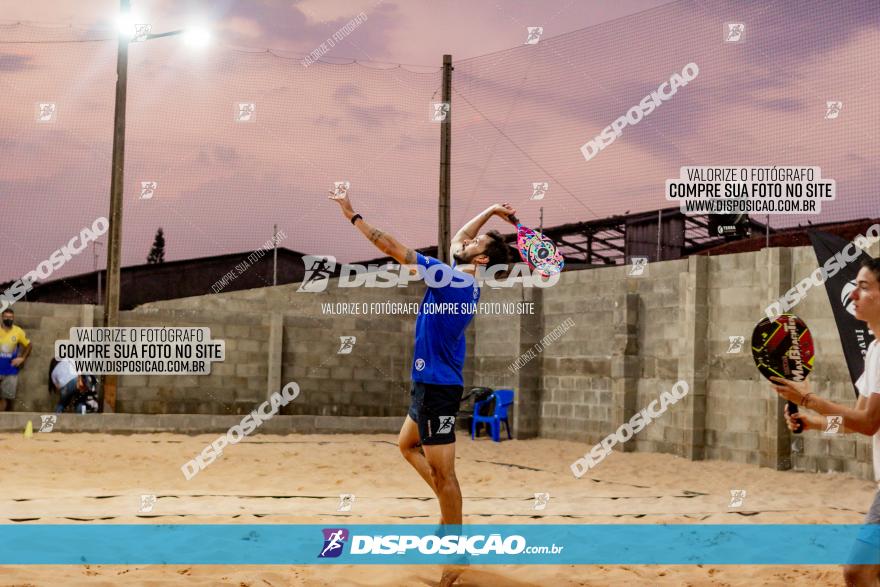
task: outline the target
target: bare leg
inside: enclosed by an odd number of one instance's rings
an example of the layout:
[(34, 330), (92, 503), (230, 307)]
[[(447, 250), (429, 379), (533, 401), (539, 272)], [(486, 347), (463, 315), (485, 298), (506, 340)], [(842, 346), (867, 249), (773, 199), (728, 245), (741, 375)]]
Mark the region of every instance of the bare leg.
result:
[[(880, 586), (878, 579), (880, 572), (880, 564), (870, 564), (880, 561), (880, 552), (876, 541), (880, 527), (867, 522), (866, 529), (870, 529), (869, 536), (861, 537), (854, 542), (849, 560), (851, 564), (846, 564), (843, 568), (845, 584), (849, 587), (876, 587)], [(873, 515), (875, 505), (871, 504), (871, 515)]]
[(459, 484), (454, 470), (455, 458), (455, 443), (449, 444), (424, 446), (425, 458), (430, 468), (430, 473), (433, 479), (433, 485), (439, 500), (443, 520), (452, 525), (462, 525), (462, 498)]
[(880, 583), (878, 580), (878, 573), (880, 573), (880, 565), (844, 565), (844, 576), (846, 587), (877, 587)]
[[(462, 522), (462, 499), (460, 487), (454, 470), (455, 458), (455, 443), (440, 445), (424, 445), (425, 455), (434, 481), (434, 485), (440, 504), (442, 518), (447, 524), (461, 526)], [(440, 581), (440, 587), (450, 587), (462, 573), (464, 568), (460, 566), (446, 566)]]
[(464, 571), (463, 567), (455, 567), (449, 566), (444, 568), (439, 587), (447, 587), (451, 586)]
[[(420, 440), (417, 423), (407, 415), (404, 423), (399, 434), (398, 445), (402, 455), (423, 479), (439, 498), (431, 472), (431, 468), (420, 446)], [(440, 524), (444, 525), (444, 519), (441, 514)]]

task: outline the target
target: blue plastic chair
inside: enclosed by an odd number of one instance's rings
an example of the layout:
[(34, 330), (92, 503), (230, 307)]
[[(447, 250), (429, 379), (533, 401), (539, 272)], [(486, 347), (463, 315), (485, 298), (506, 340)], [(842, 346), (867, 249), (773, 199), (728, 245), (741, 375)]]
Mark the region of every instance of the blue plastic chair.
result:
[[(508, 439), (512, 439), (508, 418), (508, 407), (513, 404), (514, 395), (514, 391), (510, 389), (501, 389), (493, 392), (486, 400), (475, 402), (472, 425), (472, 440), (476, 435), (477, 425), (480, 423), (485, 423), (489, 425), (493, 441), (500, 442), (500, 433), (501, 423), (505, 424), (507, 429)], [(495, 399), (494, 413), (490, 416), (482, 416), (479, 412), (481, 407), (493, 399)]]

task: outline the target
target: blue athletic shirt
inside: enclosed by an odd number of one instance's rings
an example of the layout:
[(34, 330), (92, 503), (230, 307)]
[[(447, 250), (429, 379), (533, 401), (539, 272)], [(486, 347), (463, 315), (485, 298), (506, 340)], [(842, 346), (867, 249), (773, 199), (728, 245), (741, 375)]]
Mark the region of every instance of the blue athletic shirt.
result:
[[(432, 257), (427, 257), (417, 253), (417, 260), (428, 288), (422, 301), (416, 322), (414, 356), (411, 376), (413, 381), (425, 383), (451, 385), (463, 385), (462, 373), (466, 351), (465, 331), (472, 318), (480, 296), (480, 290), (473, 276), (457, 270)], [(439, 313), (426, 312), (426, 309), (439, 309), (439, 304), (454, 304), (455, 312)]]

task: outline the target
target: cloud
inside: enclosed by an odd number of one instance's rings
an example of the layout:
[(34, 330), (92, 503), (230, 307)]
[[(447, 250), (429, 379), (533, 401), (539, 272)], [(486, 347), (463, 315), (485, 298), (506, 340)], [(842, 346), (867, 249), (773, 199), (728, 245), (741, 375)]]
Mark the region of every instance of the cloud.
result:
[(33, 60), (31, 56), (5, 53), (0, 55), (0, 71), (12, 72), (23, 71), (32, 67), (31, 64)]

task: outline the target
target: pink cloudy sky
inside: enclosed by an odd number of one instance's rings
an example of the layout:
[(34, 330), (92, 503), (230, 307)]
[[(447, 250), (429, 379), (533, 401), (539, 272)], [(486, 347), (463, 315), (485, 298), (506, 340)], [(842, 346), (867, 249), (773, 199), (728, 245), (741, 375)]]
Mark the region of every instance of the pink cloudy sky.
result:
[[(613, 2), (585, 2), (568, 0), (518, 1), (507, 0), (487, 1), (448, 0), (444, 2), (388, 0), (308, 0), (300, 1), (268, 0), (219, 1), (133, 0), (133, 12), (152, 24), (154, 32), (173, 30), (198, 22), (210, 27), (222, 42), (252, 48), (268, 48), (307, 54), (350, 19), (363, 11), (371, 24), (339, 49), (339, 56), (375, 61), (436, 65), (446, 52), (460, 59), (499, 51), (524, 43), (526, 26), (543, 26), (545, 36), (554, 36), (668, 4), (671, 0), (617, 0)], [(120, 3), (106, 0), (43, 0), (35, 2), (15, 2), (3, 7), (3, 22), (22, 21), (50, 24), (73, 24), (104, 29), (113, 26)]]
[[(439, 129), (428, 117), (431, 100), (439, 100), (439, 68), (444, 52), (454, 56), (452, 216), (456, 226), (493, 201), (512, 201), (528, 224), (537, 224), (541, 205), (546, 226), (664, 207), (663, 182), (684, 165), (817, 165), (838, 182), (838, 201), (826, 206), (822, 220), (880, 215), (876, 187), (878, 77), (870, 74), (878, 51), (880, 8), (868, 0), (843, 3), (778, 1), (736, 8), (719, 1), (618, 0), (614, 2), (541, 1), (358, 2), (346, 0), (212, 2), (134, 1), (135, 11), (159, 33), (197, 22), (212, 29), (216, 42), (204, 51), (186, 51), (174, 37), (132, 45), (130, 56), (123, 264), (143, 263), (158, 225), (166, 231), (168, 260), (256, 249), (269, 237), (276, 222), (288, 237), (281, 246), (309, 253), (333, 254), (345, 262), (377, 256), (323, 197), (334, 180), (350, 179), (356, 209), (415, 248), (436, 243)], [(29, 271), (96, 217), (107, 214), (116, 47), (110, 36), (118, 7), (112, 2), (92, 0), (7, 3), (0, 25), (0, 214), (5, 227), (0, 281)], [(578, 148), (691, 60), (700, 64), (700, 77), (588, 163)], [(304, 67), (299, 60), (361, 11), (369, 18), (327, 54), (326, 62)], [(723, 22), (746, 22), (748, 35), (739, 47), (721, 42)], [(53, 124), (35, 124), (35, 103), (56, 102), (59, 116)], [(58, 276), (91, 270), (94, 259), (90, 250), (63, 267)], [(247, 125), (233, 121), (235, 103), (255, 102), (255, 120)], [(531, 181), (550, 181), (551, 189), (543, 202), (529, 201)], [(823, 120), (825, 100), (845, 102), (839, 120)], [(146, 179), (159, 182), (153, 199), (139, 199), (139, 184)], [(540, 44), (525, 46), (526, 26), (544, 26)]]

